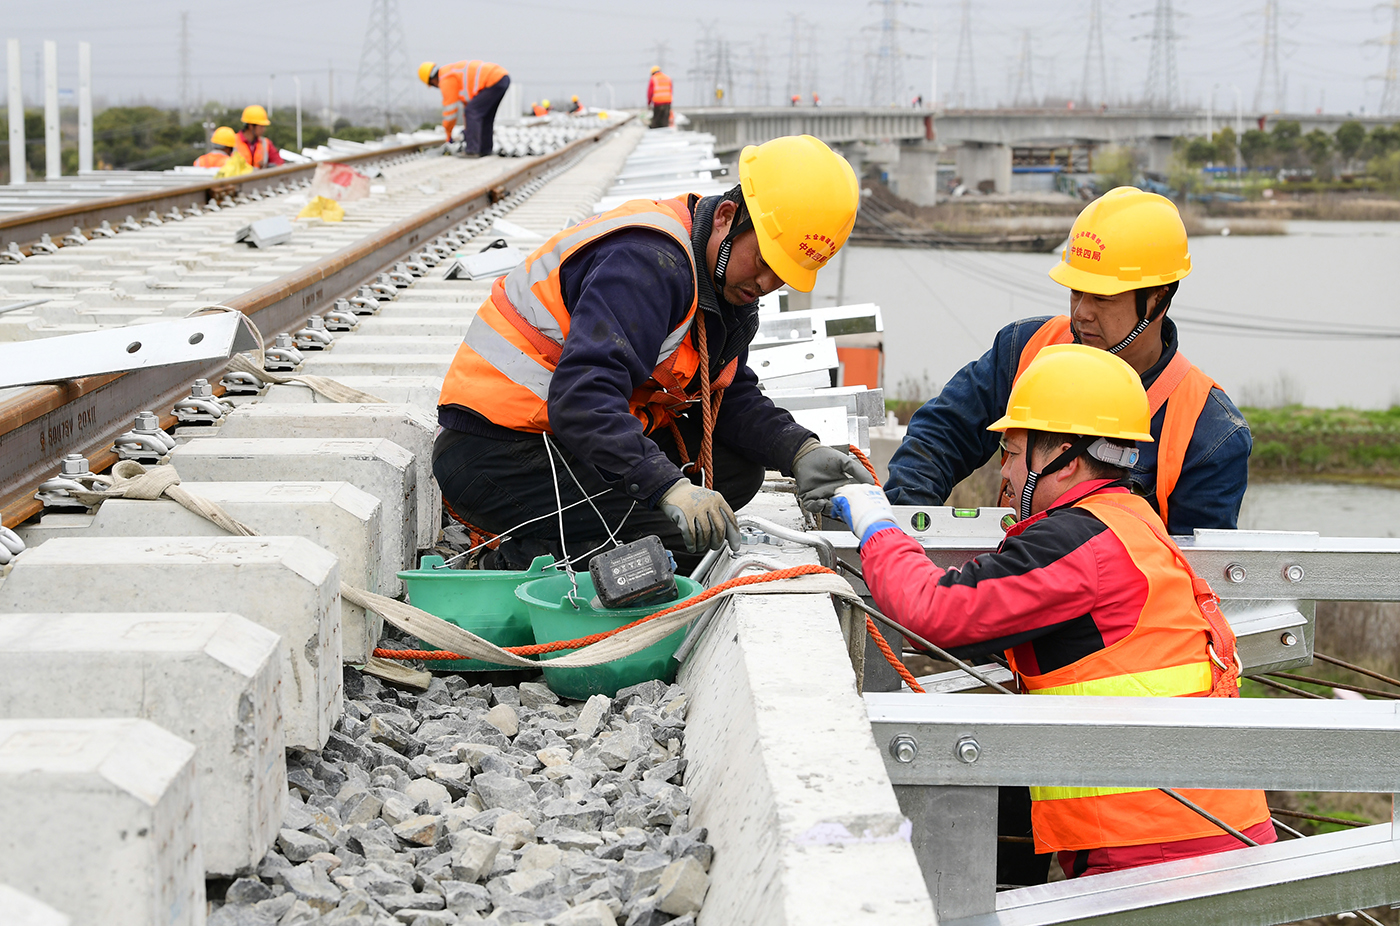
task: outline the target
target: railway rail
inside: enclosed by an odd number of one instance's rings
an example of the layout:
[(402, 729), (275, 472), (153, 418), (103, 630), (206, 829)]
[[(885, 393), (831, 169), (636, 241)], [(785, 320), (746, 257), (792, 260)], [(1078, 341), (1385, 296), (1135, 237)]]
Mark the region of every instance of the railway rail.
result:
[[(167, 409), (160, 415), (162, 428), (175, 424), (175, 416), (167, 410), (200, 378), (215, 381), (227, 362), (215, 361), (171, 365), (34, 386), (0, 400), (0, 523), (11, 528), (42, 509), (33, 494), (63, 454), (76, 452), (88, 457), (97, 472), (116, 461), (111, 445), (114, 438), (129, 429), (136, 413), (145, 409)], [(460, 191), (445, 195), (427, 207), (391, 222), (353, 243), (219, 302), (247, 316), (267, 338), (299, 328), (308, 316), (324, 313), (338, 299), (354, 295), (358, 288), (446, 231), (502, 202), (543, 174), (597, 144), (625, 122), (617, 120), (546, 155), (503, 163), (509, 166)], [(0, 236), (66, 232), (76, 223), (86, 231), (122, 221), (128, 215), (190, 208), (230, 194), (276, 191), (286, 192), (288, 182), (308, 181), (316, 165), (291, 165), (227, 180), (201, 182), (179, 189), (76, 205), (0, 221)], [(392, 167), (420, 155), (423, 145), (415, 143), (358, 155), (346, 160), (353, 164)], [(32, 257), (21, 266), (28, 268), (62, 257), (58, 254)]]

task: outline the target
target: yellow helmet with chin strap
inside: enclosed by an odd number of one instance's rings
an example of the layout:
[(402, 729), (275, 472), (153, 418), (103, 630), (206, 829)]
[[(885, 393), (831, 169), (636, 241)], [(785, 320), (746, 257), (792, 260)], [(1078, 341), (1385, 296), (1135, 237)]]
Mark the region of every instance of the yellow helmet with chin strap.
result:
[(417, 73), (418, 77), (423, 84), (428, 84), (432, 75), (436, 70), (436, 64), (432, 61), (424, 61), (418, 66)]
[(860, 199), (860, 185), (850, 164), (816, 137), (803, 135), (777, 138), (758, 146), (746, 146), (739, 157), (739, 176), (742, 193), (757, 236), (761, 256), (785, 284), (801, 292), (811, 292), (815, 285), (817, 272), (845, 244), (853, 227)]
[(269, 126), (270, 122), (267, 112), (261, 105), (253, 104), (246, 107), (241, 114), (241, 121), (246, 125), (258, 125)]
[(232, 148), (237, 144), (237, 136), (233, 129), (227, 126), (219, 126), (213, 133), (211, 139), (211, 143), (215, 145)]
[(1192, 271), (1186, 231), (1176, 206), (1165, 197), (1130, 187), (1117, 187), (1085, 207), (1075, 221), (1060, 261), (1048, 273), (1055, 282), (1077, 291), (1108, 296), (1139, 289), (1169, 284), (1187, 276)]
[(650, 69), (650, 73), (653, 74), (660, 72), (662, 70), (660, 66), (656, 65), (652, 65)]

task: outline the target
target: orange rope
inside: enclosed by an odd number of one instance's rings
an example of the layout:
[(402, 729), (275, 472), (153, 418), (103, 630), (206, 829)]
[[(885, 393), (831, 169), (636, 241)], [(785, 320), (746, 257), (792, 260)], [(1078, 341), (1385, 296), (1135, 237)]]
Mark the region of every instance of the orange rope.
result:
[(444, 507), (452, 518), (467, 528), (469, 536), (469, 547), (476, 547), (484, 544), (490, 549), (498, 549), (500, 542), (499, 537), (474, 525), (456, 513), (444, 497), (443, 502)]
[(899, 658), (895, 654), (876, 626), (872, 618), (867, 615), (866, 620), (867, 633), (868, 632), (887, 661), (896, 671), (904, 682), (916, 693), (926, 693), (917, 680)]
[(872, 463), (864, 452), (854, 445), (849, 445), (851, 453), (867, 470), (875, 481), (876, 486), (881, 484), (877, 473)]

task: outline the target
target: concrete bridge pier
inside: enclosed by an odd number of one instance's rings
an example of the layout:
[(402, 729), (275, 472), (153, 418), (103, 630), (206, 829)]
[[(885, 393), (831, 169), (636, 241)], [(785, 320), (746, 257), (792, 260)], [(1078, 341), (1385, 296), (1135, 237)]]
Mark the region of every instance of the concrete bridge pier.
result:
[[(984, 192), (1007, 193), (1011, 188), (1012, 164), (1012, 148), (1006, 144), (969, 141), (965, 141), (953, 149), (957, 173), (962, 179), (962, 183), (970, 190), (980, 190)], [(990, 189), (984, 189), (983, 184), (990, 184)]]

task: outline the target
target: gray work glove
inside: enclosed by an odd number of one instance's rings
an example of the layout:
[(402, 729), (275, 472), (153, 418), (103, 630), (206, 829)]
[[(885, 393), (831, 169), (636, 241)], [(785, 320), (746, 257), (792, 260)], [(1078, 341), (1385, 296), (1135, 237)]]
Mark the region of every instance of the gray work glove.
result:
[(706, 550), (718, 550), (727, 542), (732, 552), (738, 553), (740, 536), (737, 520), (730, 506), (720, 493), (694, 484), (684, 478), (669, 488), (660, 500), (659, 510), (674, 522), (681, 532), (688, 551), (696, 553)]
[(797, 484), (797, 496), (804, 509), (817, 513), (826, 512), (830, 500), (841, 486), (854, 483), (874, 485), (876, 480), (855, 457), (822, 444), (811, 437), (799, 448), (790, 467)]

